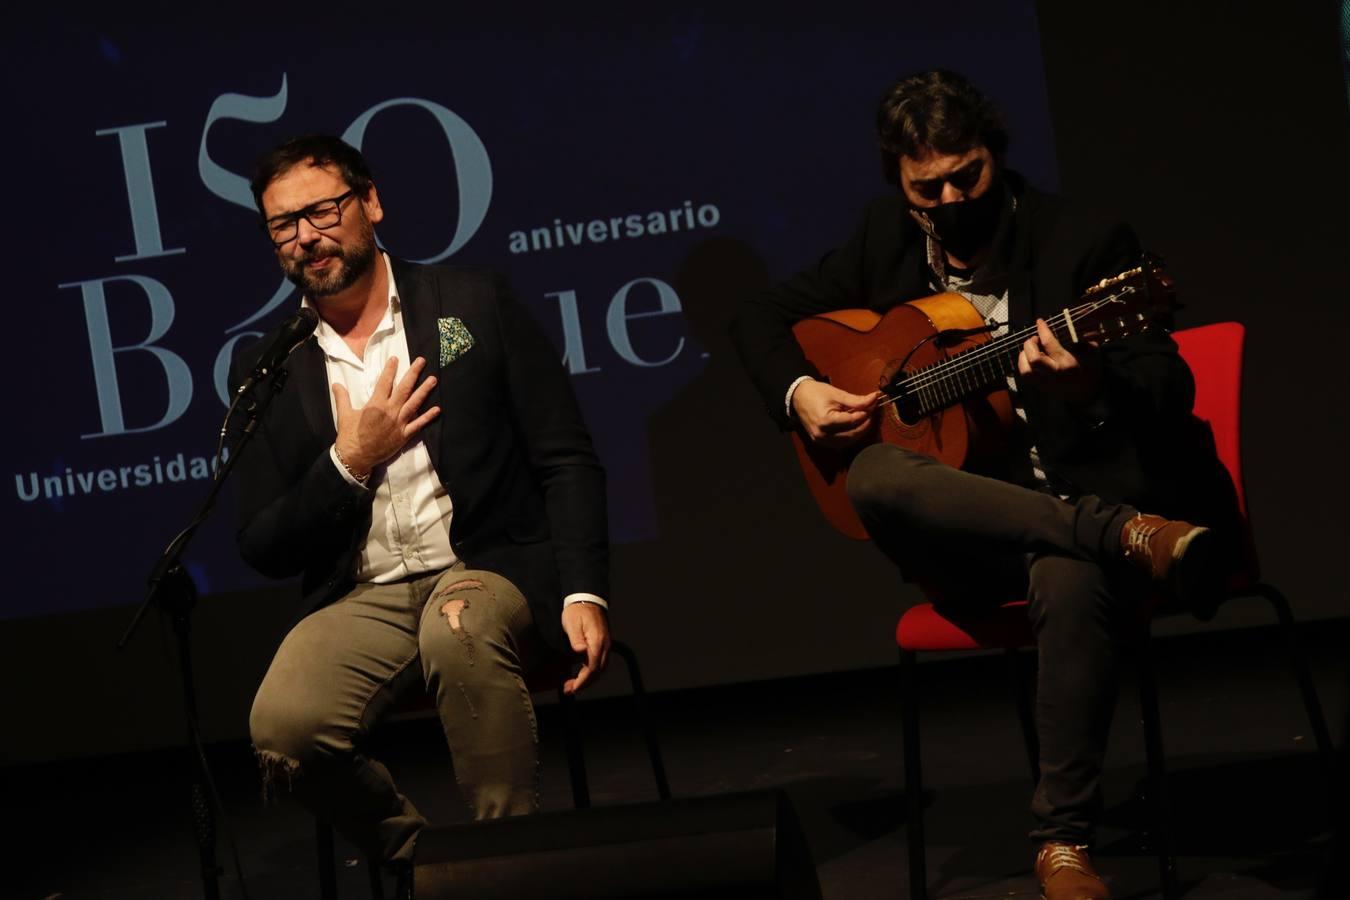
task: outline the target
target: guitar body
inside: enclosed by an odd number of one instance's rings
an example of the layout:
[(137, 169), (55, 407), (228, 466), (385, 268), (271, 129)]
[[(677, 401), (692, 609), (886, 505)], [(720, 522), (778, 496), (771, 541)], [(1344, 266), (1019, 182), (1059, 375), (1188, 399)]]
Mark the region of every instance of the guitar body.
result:
[[(898, 371), (912, 372), (943, 361), (988, 340), (987, 332), (942, 345), (934, 338), (940, 331), (978, 329), (985, 324), (977, 310), (960, 294), (946, 293), (896, 306), (883, 315), (867, 310), (844, 310), (802, 320), (793, 327), (794, 335), (809, 361), (835, 386), (858, 395), (873, 392), (892, 380)], [(861, 448), (882, 441), (924, 454), (953, 467), (979, 468), (982, 461), (996, 459), (1003, 451), (1014, 414), (1007, 388), (996, 386), (964, 398), (963, 402), (912, 421), (904, 421), (894, 403), (881, 406), (874, 432), (859, 444), (844, 450), (821, 447), (795, 431), (792, 437), (805, 478), (816, 502), (832, 526), (849, 537), (867, 539), (866, 531), (847, 497), (845, 483), (848, 467)]]

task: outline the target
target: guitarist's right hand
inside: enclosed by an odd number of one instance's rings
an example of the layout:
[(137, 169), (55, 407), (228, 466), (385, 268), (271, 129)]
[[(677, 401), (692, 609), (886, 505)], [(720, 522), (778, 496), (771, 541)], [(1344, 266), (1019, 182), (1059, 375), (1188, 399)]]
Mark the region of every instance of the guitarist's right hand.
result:
[(876, 406), (883, 395), (879, 390), (866, 395), (851, 394), (824, 382), (808, 380), (799, 384), (793, 393), (791, 401), (794, 413), (811, 441), (830, 447), (842, 448), (861, 441), (873, 427)]

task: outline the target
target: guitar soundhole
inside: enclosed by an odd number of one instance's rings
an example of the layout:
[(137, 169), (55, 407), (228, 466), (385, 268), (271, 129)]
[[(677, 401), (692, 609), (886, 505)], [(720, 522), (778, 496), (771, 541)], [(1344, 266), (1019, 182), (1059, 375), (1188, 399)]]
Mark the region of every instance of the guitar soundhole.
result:
[(919, 398), (908, 387), (909, 374), (899, 371), (900, 360), (892, 360), (884, 367), (879, 387), (889, 400), (887, 407), (888, 417), (892, 423), (907, 431), (925, 424), (925, 416), (920, 409)]

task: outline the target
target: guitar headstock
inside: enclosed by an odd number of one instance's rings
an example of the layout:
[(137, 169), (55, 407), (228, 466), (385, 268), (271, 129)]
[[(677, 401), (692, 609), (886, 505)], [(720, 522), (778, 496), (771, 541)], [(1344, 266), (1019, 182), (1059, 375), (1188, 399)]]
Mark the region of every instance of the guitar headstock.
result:
[(1145, 254), (1139, 265), (1101, 281), (1086, 291), (1079, 304), (1071, 310), (1072, 330), (1077, 340), (1104, 343), (1130, 335), (1157, 329), (1171, 330), (1173, 312), (1177, 307), (1175, 283), (1164, 269), (1162, 259), (1151, 254)]

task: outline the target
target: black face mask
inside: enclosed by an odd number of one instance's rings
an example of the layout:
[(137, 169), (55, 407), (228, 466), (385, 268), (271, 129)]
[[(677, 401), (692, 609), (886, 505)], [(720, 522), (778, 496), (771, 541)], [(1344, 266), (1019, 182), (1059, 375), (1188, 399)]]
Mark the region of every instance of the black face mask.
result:
[(977, 198), (925, 208), (909, 206), (910, 214), (924, 231), (942, 246), (945, 251), (960, 260), (970, 260), (992, 240), (998, 225), (1005, 198), (1005, 188), (1001, 179), (996, 179), (985, 193)]

